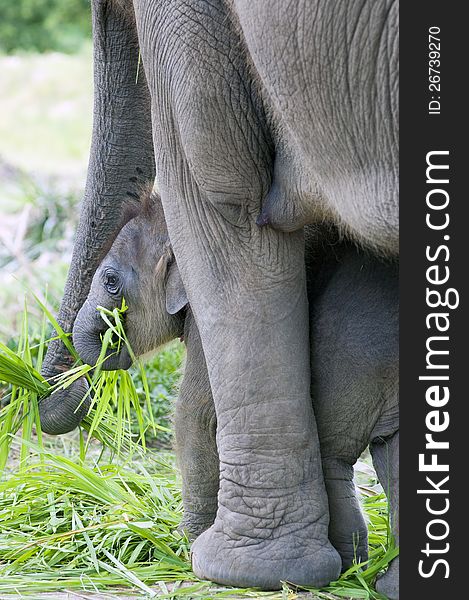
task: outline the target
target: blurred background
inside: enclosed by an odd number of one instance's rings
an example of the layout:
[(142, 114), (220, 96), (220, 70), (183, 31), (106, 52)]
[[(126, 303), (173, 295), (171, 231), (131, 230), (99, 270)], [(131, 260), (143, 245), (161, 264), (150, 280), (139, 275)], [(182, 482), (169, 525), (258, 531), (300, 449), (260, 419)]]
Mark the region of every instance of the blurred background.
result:
[[(26, 293), (29, 289), (42, 298), (47, 294), (49, 303), (55, 311), (60, 300), (69, 262), (85, 179), (91, 133), (92, 115), (91, 13), (89, 0), (0, 0), (0, 324), (0, 339), (8, 343), (19, 331)], [(33, 315), (40, 312), (28, 297), (28, 306)]]

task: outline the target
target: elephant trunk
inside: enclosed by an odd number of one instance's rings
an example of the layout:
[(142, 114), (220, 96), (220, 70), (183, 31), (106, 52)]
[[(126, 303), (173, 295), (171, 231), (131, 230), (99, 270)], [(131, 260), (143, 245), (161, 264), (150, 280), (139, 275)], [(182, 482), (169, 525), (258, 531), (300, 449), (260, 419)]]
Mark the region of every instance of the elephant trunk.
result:
[[(78, 426), (81, 421), (87, 414), (90, 404), (89, 396), (85, 397), (88, 391), (89, 387), (85, 378), (80, 378), (65, 390), (59, 390), (42, 400), (39, 404), (39, 411), (42, 430), (48, 434), (57, 435), (65, 433), (72, 430)], [(43, 370), (44, 375), (48, 373)]]
[[(88, 294), (94, 272), (125, 223), (135, 215), (141, 189), (154, 182), (155, 172), (149, 92), (143, 69), (139, 67), (139, 47), (133, 15), (115, 3), (102, 0), (92, 3), (93, 14), (94, 62), (94, 121), (87, 181), (74, 250), (58, 318), (58, 322), (65, 332), (70, 332), (78, 312)], [(85, 405), (76, 411), (86, 389), (86, 381), (78, 380), (75, 384), (44, 399), (40, 406), (41, 428), (47, 433), (63, 433), (76, 427), (84, 414)], [(73, 359), (59, 339), (50, 343), (44, 362), (43, 373), (46, 378), (52, 378), (73, 365)]]
[[(106, 331), (106, 326), (95, 307), (87, 300), (83, 305), (76, 318), (73, 329), (73, 343), (79, 355), (84, 362), (92, 366), (96, 364), (99, 358), (102, 346), (101, 341), (101, 336)], [(109, 347), (106, 353), (106, 360), (99, 366), (104, 370), (128, 369), (133, 363), (126, 346), (122, 345), (118, 351)]]

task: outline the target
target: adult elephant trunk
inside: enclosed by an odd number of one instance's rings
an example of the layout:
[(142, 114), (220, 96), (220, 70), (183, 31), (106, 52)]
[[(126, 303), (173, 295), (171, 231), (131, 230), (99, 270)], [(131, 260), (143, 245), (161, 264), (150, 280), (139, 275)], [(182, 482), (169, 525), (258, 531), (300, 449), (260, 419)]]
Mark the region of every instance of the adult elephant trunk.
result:
[[(119, 8), (119, 3), (103, 0), (92, 2), (94, 51), (94, 123), (86, 188), (70, 267), (58, 318), (58, 322), (65, 332), (71, 332), (75, 317), (87, 296), (94, 272), (126, 221), (133, 217), (140, 190), (154, 181), (155, 173), (149, 93), (143, 69), (139, 67), (139, 47), (132, 9)], [(83, 378), (65, 390), (56, 392), (42, 401), (39, 408), (42, 429), (47, 433), (60, 434), (74, 429), (86, 413), (89, 404), (80, 405), (87, 388), (86, 382)], [(74, 362), (61, 340), (55, 340), (49, 345), (42, 372), (48, 380), (66, 371)]]

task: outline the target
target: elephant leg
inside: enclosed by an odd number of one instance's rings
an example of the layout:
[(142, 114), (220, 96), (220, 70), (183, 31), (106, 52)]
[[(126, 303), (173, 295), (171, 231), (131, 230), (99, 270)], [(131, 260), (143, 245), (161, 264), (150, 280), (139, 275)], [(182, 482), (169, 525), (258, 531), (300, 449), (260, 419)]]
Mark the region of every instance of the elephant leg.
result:
[[(217, 417), (217, 446), (220, 459), (220, 483), (217, 514), (214, 524), (197, 538), (192, 547), (192, 566), (197, 575), (223, 584), (277, 589), (285, 580), (302, 585), (325, 585), (340, 573), (340, 558), (328, 541), (328, 509), (320, 458), (319, 443), (309, 393), (308, 335), (303, 260), (301, 250), (289, 267), (293, 267), (294, 275), (285, 287), (273, 272), (263, 271), (264, 258), (256, 252), (269, 246), (269, 261), (290, 259), (282, 254), (294, 239), (275, 240), (278, 233), (267, 229), (258, 230), (254, 222), (255, 214), (248, 216), (249, 232), (232, 228), (211, 211), (212, 227), (224, 227), (223, 239), (211, 239), (210, 254), (200, 260), (177, 235), (170, 234), (192, 308), (198, 321), (211, 381)], [(218, 291), (222, 278), (213, 279), (213, 256), (229, 262), (223, 267), (238, 287), (233, 299)], [(197, 217), (192, 213), (190, 218), (178, 218), (177, 223), (193, 222)], [(168, 209), (175, 204), (167, 188), (161, 187), (171, 199)], [(243, 264), (250, 265), (248, 278)], [(255, 240), (252, 246), (244, 241), (250, 238)]]
[(175, 257), (200, 332), (215, 404), (220, 472), (217, 513), (214, 524), (197, 538), (192, 546), (192, 566), (197, 576), (224, 584), (279, 589), (285, 580), (302, 585), (325, 585), (340, 573), (340, 558), (328, 540), (329, 514), (321, 464), (318, 434), (310, 398), (309, 340), (303, 233), (286, 234), (256, 225), (261, 203), (270, 185), (274, 150), (262, 105), (247, 64), (238, 29), (227, 13), (227, 3), (147, 2), (135, 0), (142, 58), (152, 94), (155, 151), (159, 188)]
[(190, 539), (194, 539), (211, 526), (215, 519), (217, 508), (217, 498), (219, 483), (219, 463), (216, 442), (216, 417), (213, 402), (208, 406), (201, 408), (198, 403), (194, 406), (194, 398), (180, 397), (176, 405), (174, 422), (175, 430), (177, 459), (182, 478), (182, 494), (184, 514), (179, 530), (185, 531)]
[[(399, 544), (399, 432), (386, 439), (380, 438), (375, 439), (370, 446), (374, 466), (381, 484), (387, 496), (388, 500), (392, 532), (397, 547)], [(390, 564), (387, 571), (377, 580), (376, 589), (391, 600), (397, 600), (399, 597), (399, 557), (396, 557)]]
[(323, 461), (323, 466), (326, 488), (328, 494), (330, 518), (329, 529), (329, 539), (342, 558), (342, 569), (346, 571), (354, 562), (362, 562), (367, 560), (368, 552), (368, 541), (367, 528), (356, 493), (353, 477), (353, 466), (342, 459), (328, 459)]
[(206, 364), (198, 331), (194, 324), (188, 333), (186, 326), (185, 337), (187, 348), (187, 361), (183, 380), (181, 384), (179, 397), (176, 403), (174, 421), (177, 459), (182, 478), (182, 493), (184, 513), (180, 528), (191, 539), (195, 539), (213, 524), (217, 510), (217, 497), (219, 486), (219, 461), (216, 443), (216, 414)]

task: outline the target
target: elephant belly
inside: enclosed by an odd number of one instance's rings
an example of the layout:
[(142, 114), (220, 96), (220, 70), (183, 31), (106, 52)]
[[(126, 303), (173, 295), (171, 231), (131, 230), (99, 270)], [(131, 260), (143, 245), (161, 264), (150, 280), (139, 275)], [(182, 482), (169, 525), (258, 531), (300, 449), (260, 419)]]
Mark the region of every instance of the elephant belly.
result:
[[(389, 254), (397, 254), (398, 216), (398, 12), (398, 3), (386, 0), (360, 2), (326, 1), (277, 3), (274, 11), (271, 3), (237, 0), (235, 4), (251, 56), (270, 100), (282, 134), (297, 159), (313, 176), (307, 187), (318, 188), (325, 203), (338, 220), (356, 237), (367, 244)], [(317, 194), (307, 195), (300, 202), (313, 201), (312, 214), (317, 210)]]

